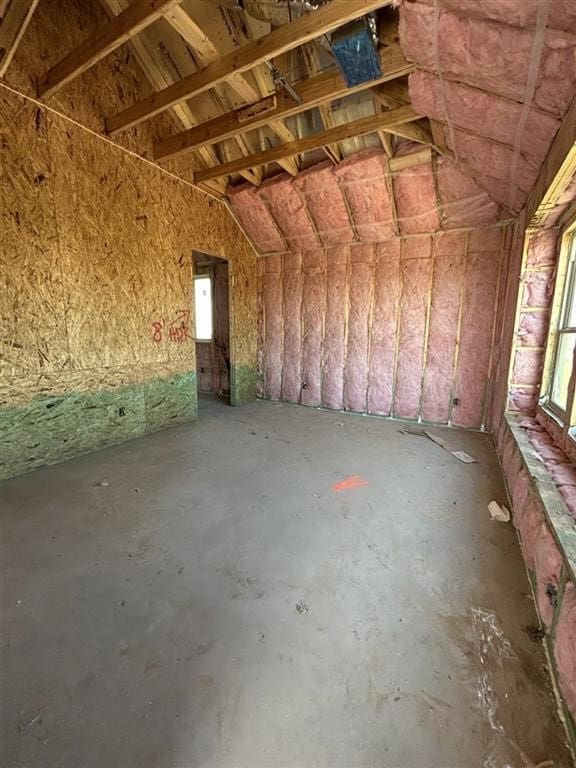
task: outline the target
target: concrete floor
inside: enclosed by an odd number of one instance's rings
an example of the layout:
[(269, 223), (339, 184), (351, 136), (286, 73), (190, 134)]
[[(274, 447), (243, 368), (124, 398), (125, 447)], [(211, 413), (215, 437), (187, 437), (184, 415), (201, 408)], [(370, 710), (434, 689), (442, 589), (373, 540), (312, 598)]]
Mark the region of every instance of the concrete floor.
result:
[[(199, 768), (353, 768), (460, 768), (522, 766), (553, 759), (555, 767), (570, 765), (546, 676), (542, 648), (526, 629), (536, 621), (512, 525), (490, 522), (486, 507), (491, 499), (506, 502), (501, 477), (488, 435), (436, 430), (479, 460), (466, 466), (427, 439), (399, 434), (400, 422), (260, 402), (234, 409), (203, 397), (199, 423), (176, 428), (12, 480), (3, 485), (4, 608), (3, 683), (5, 702), (1, 761), (4, 768)], [(356, 474), (367, 484), (337, 493), (333, 485)]]

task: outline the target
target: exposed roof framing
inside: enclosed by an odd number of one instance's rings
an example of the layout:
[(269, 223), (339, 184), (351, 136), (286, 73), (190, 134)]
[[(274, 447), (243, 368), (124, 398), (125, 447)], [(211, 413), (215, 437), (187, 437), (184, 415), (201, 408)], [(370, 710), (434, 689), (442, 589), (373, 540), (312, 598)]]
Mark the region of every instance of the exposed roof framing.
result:
[(393, 0), (331, 0), (330, 3), (306, 14), (293, 21), (274, 30), (268, 35), (252, 42), (210, 64), (206, 67), (163, 90), (146, 98), (118, 114), (109, 117), (106, 121), (106, 128), (110, 135), (147, 120), (180, 102), (205, 92), (235, 76), (337, 28), (351, 20), (389, 4)]
[[(132, 38), (129, 44), (135, 57), (154, 90), (161, 90), (174, 82), (173, 74), (167, 66), (157, 46), (151, 45), (144, 34)], [(177, 126), (183, 129), (188, 129), (200, 122), (201, 118), (188, 103), (184, 102), (172, 107), (171, 112)], [(210, 167), (219, 164), (219, 159), (213, 147), (205, 147), (198, 150), (198, 154), (205, 166)], [(118, 15), (124, 8), (124, 0), (100, 0), (101, 3), (112, 16)], [(212, 193), (224, 195), (227, 184), (227, 179), (223, 177), (203, 185)]]
[[(255, 186), (279, 166), (294, 177), (304, 165), (318, 161), (318, 155), (304, 156), (321, 150), (334, 162), (379, 140), (393, 165), (417, 160), (418, 153), (411, 152), (409, 161), (394, 157), (398, 136), (427, 146), (421, 157), (432, 149), (446, 151), (441, 130), (411, 108), (406, 76), (414, 69), (401, 52), (398, 37), (398, 12), (391, 7), (393, 0), (331, 0), (276, 28), (277, 20), (255, 19), (239, 6), (222, 5), (217, 13), (207, 0), (99, 0), (113, 17), (95, 34), (49, 70), (38, 80), (39, 95), (48, 96), (127, 41), (155, 92), (121, 112), (106, 119), (106, 132), (113, 134), (146, 121), (170, 109), (177, 126), (177, 133), (153, 144), (154, 159), (164, 161), (195, 153), (194, 176), (197, 184), (223, 195), (231, 178), (239, 175)], [(335, 59), (327, 34), (371, 12), (377, 12), (377, 53), (382, 74), (371, 81), (349, 86)], [(17, 1), (21, 7), (35, 4), (34, 0), (0, 0), (0, 22), (3, 7)], [(178, 164), (174, 166), (187, 175), (193, 170)]]
[(363, 135), (396, 125), (401, 125), (421, 118), (410, 106), (405, 106), (345, 124), (336, 127), (271, 149), (253, 156), (229, 163), (197, 173), (195, 177), (198, 182), (220, 177), (224, 174), (229, 175), (238, 172), (244, 168), (275, 162), (284, 157), (321, 148), (330, 144), (357, 136)]
[[(222, 51), (218, 45), (201, 27), (194, 18), (181, 7), (173, 7), (165, 16), (166, 20), (181, 36), (192, 49), (200, 64), (204, 67), (222, 57)], [(262, 96), (268, 93), (267, 83), (255, 76), (261, 72), (254, 72), (256, 84), (252, 85), (244, 73), (234, 75), (227, 81), (229, 85), (243, 101), (250, 103), (259, 101)], [(269, 127), (284, 141), (290, 141), (295, 138), (284, 124), (280, 122)], [(290, 158), (286, 158), (282, 165), (291, 175), (295, 175), (298, 171), (297, 163)], [(214, 90), (218, 95), (225, 107), (224, 112), (231, 107), (222, 88), (218, 85)], [(244, 138), (235, 135), (235, 140), (244, 155), (250, 154)]]
[(4, 77), (20, 42), (29, 24), (33, 14), (40, 0), (0, 0), (0, 77)]
[(402, 76), (412, 71), (412, 66), (406, 61), (398, 47), (391, 47), (380, 50), (381, 67), (384, 74), (376, 81), (349, 88), (339, 70), (330, 70), (311, 78), (306, 78), (293, 86), (300, 99), (300, 103), (296, 102), (285, 92), (278, 92), (275, 109), (255, 116), (248, 120), (242, 122), (242, 110), (237, 110), (199, 125), (189, 130), (158, 143), (154, 146), (154, 157), (158, 160), (183, 154), (199, 147), (216, 143), (239, 133), (264, 126), (272, 120), (283, 119), (301, 113), (314, 107), (366, 89), (376, 82), (385, 82)]
[(38, 81), (38, 94), (42, 97), (46, 98), (52, 95), (61, 87), (84, 72), (124, 43), (161, 17), (182, 0), (136, 0), (129, 7), (107, 23), (92, 36), (46, 72)]

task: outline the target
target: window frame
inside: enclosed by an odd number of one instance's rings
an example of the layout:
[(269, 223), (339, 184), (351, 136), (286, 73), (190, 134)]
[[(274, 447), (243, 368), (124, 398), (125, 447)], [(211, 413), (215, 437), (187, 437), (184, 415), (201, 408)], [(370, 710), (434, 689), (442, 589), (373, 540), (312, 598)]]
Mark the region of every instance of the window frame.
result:
[[(209, 272), (194, 274), (194, 339), (196, 343), (212, 344), (214, 340), (214, 282), (213, 275)], [(210, 299), (211, 321), (211, 336), (208, 338), (199, 338), (197, 329), (198, 325), (197, 318), (196, 282), (200, 280), (208, 280), (210, 287)]]
[(576, 406), (575, 397), (576, 365), (573, 355), (572, 369), (570, 375), (565, 409), (552, 400), (552, 390), (559, 357), (561, 337), (566, 334), (576, 334), (576, 327), (568, 324), (571, 305), (576, 296), (576, 219), (566, 227), (561, 235), (561, 242), (557, 274), (551, 308), (550, 325), (546, 349), (543, 381), (541, 389), (540, 406), (562, 432), (576, 443)]

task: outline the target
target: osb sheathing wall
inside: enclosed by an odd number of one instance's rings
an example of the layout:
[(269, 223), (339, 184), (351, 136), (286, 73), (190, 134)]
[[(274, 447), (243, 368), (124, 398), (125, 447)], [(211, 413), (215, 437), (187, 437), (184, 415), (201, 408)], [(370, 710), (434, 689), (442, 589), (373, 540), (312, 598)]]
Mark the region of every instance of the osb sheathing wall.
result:
[(499, 226), (464, 231), (411, 237), (266, 257), (262, 263), (260, 284), (263, 318), (260, 328), (261, 395), (267, 398), (318, 406), (476, 428), (488, 426), (491, 421), (494, 340), (502, 271), (506, 266), (511, 228)]
[(197, 412), (192, 310), (193, 249), (231, 260), (232, 398), (234, 403), (254, 396), (256, 379), (256, 256), (223, 204), (55, 114), (1, 88), (2, 290), (1, 294), (2, 342), (0, 381), (1, 477), (5, 477), (193, 418)]

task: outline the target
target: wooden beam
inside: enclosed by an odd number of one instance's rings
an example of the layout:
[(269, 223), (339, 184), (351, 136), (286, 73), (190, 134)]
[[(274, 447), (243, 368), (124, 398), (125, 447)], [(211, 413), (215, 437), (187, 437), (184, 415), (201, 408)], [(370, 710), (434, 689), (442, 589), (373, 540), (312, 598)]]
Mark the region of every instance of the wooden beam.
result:
[(391, 172), (398, 172), (407, 168), (431, 162), (432, 160), (432, 147), (428, 147), (424, 149), (404, 155), (398, 155), (389, 159), (389, 165)]
[(0, 17), (0, 77), (4, 77), (9, 66), (38, 4), (39, 0), (10, 0), (2, 10)]
[(221, 175), (237, 173), (243, 169), (274, 162), (288, 156), (318, 149), (335, 142), (370, 133), (398, 124), (403, 124), (422, 117), (409, 106), (405, 106), (387, 112), (374, 115), (321, 132), (271, 149), (241, 160), (224, 164), (218, 167), (199, 172), (195, 175), (198, 182), (215, 178)]
[[(166, 14), (165, 19), (181, 36), (191, 47), (201, 66), (204, 67), (217, 60), (222, 56), (216, 45), (201, 28), (193, 18), (181, 7), (174, 7)], [(260, 98), (260, 94), (248, 81), (242, 74), (233, 74), (228, 81), (229, 86), (247, 103), (257, 102)]]
[[(136, 59), (150, 83), (155, 90), (160, 90), (174, 82), (174, 75), (167, 65), (158, 48), (150, 43), (146, 32), (130, 40), (129, 45)], [(199, 117), (186, 102), (173, 106), (171, 112), (175, 123), (183, 129), (189, 129), (198, 123)], [(213, 147), (203, 147), (197, 153), (206, 167), (212, 167), (220, 162)], [(112, 17), (121, 13), (124, 8), (123, 0), (100, 0), (101, 4)], [(203, 184), (211, 193), (223, 196), (226, 190), (227, 177)]]
[(383, 129), (392, 134), (423, 144), (432, 145), (433, 143), (431, 131), (424, 120), (412, 123), (405, 125), (394, 126), (388, 129)]
[(61, 87), (84, 72), (132, 37), (163, 16), (167, 11), (182, 0), (137, 0), (124, 11), (106, 24), (91, 37), (45, 73), (38, 82), (38, 96), (46, 98), (51, 96)]
[(444, 128), (441, 122), (429, 118), (428, 120), (432, 134), (434, 146), (440, 154), (448, 155), (450, 151), (446, 143), (444, 131)]
[(337, 28), (349, 21), (391, 3), (393, 0), (331, 0), (328, 4), (310, 12), (289, 23), (274, 30), (266, 36), (254, 41), (210, 64), (203, 69), (185, 78), (161, 92), (150, 96), (118, 114), (109, 117), (106, 121), (106, 131), (112, 134), (140, 123), (166, 110), (175, 104), (200, 94), (228, 80), (232, 77), (248, 70), (270, 59)]
[(410, 103), (409, 91), (407, 81), (398, 79), (388, 83), (375, 85), (371, 87), (371, 91), (379, 103), (385, 108), (392, 108)]
[(526, 205), (527, 222), (529, 227), (537, 226), (550, 208), (554, 205), (568, 184), (572, 174), (576, 171), (576, 96), (563, 119), (563, 120), (545, 159), (536, 182), (528, 198)]
[[(321, 58), (319, 48), (316, 40), (301, 47), (301, 49), (308, 77), (313, 77), (319, 74), (321, 70)], [(323, 103), (318, 107), (322, 124), (324, 129), (329, 129), (334, 127), (334, 123), (333, 116), (328, 103)], [(326, 155), (333, 163), (339, 162), (342, 158), (342, 153), (339, 145), (331, 145), (331, 146), (323, 148)]]
[(376, 81), (349, 88), (342, 74), (335, 70), (327, 71), (315, 77), (305, 79), (293, 86), (302, 103), (297, 103), (285, 92), (278, 92), (276, 107), (244, 122), (239, 119), (241, 109), (213, 119), (154, 145), (154, 156), (157, 160), (184, 154), (195, 149), (222, 141), (238, 133), (259, 128), (274, 120), (284, 119), (316, 107), (320, 104), (365, 90), (377, 82), (386, 82), (409, 73), (414, 69), (406, 60), (398, 47), (381, 49), (380, 60), (384, 75)]
[(383, 131), (379, 129), (378, 135), (383, 148), (388, 158), (392, 158), (394, 153), (392, 139), (390, 134)]
[[(166, 14), (165, 19), (178, 33), (192, 49), (195, 57), (201, 66), (206, 66), (220, 58), (222, 53), (216, 42), (208, 36), (194, 18), (181, 7), (175, 7)], [(253, 87), (244, 74), (236, 74), (228, 80), (228, 84), (240, 98), (249, 103), (258, 102), (268, 91)], [(292, 133), (279, 121), (276, 127), (271, 125), (272, 130), (285, 142), (294, 140)], [(261, 183), (262, 175), (250, 170), (241, 172), (247, 181), (256, 185)], [(218, 94), (219, 100), (224, 106), (224, 110), (230, 109), (231, 105), (222, 86), (217, 86), (213, 92)], [(288, 158), (281, 164), (292, 175), (296, 175), (299, 169), (295, 160)], [(245, 156), (250, 154), (241, 135), (236, 135), (234, 139)]]

